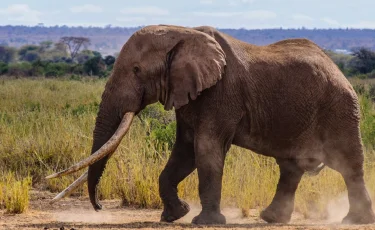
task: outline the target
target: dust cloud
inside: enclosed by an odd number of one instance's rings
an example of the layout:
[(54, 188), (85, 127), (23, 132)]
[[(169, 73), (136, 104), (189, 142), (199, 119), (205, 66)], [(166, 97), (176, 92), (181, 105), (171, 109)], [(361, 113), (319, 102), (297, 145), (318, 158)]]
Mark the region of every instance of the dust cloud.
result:
[(93, 210), (77, 209), (76, 210), (62, 211), (54, 214), (54, 218), (56, 221), (63, 222), (75, 222), (94, 223), (111, 223), (115, 221), (114, 217), (110, 212), (106, 211), (97, 212)]
[[(226, 220), (228, 224), (234, 224), (249, 223), (250, 219), (251, 218), (245, 218), (243, 217), (241, 209), (237, 208), (229, 207), (225, 207), (221, 209), (222, 214), (226, 217)], [(175, 222), (182, 223), (191, 223), (192, 219), (196, 216), (201, 212), (201, 206), (197, 204), (193, 204), (189, 203), (190, 208), (190, 212), (185, 216)]]
[(348, 196), (347, 192), (340, 194), (336, 199), (329, 201), (328, 205), (327, 206), (327, 214), (328, 214), (327, 218), (327, 222), (330, 223), (341, 223), (342, 219), (347, 215), (349, 209), (349, 205)]

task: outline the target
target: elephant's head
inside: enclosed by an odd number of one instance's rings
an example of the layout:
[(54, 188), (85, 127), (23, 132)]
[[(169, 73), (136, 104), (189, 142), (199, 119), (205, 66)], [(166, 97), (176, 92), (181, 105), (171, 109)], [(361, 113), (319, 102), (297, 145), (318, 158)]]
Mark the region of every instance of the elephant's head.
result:
[[(197, 98), (201, 91), (214, 85), (223, 75), (226, 62), (224, 53), (220, 46), (213, 38), (206, 34), (193, 29), (181, 27), (160, 25), (162, 26), (148, 26), (138, 31), (132, 35), (123, 47), (116, 61), (113, 72), (106, 85), (96, 122), (91, 156), (68, 169), (50, 176), (48, 178), (59, 176), (74, 172), (85, 167), (89, 166), (88, 175), (88, 185), (90, 200), (95, 209), (101, 208), (96, 197), (96, 189), (108, 159), (115, 150), (130, 126), (133, 116), (141, 111), (146, 105), (160, 101), (167, 110), (175, 108), (176, 110)], [(85, 181), (86, 173), (80, 178), (55, 199), (60, 199)]]

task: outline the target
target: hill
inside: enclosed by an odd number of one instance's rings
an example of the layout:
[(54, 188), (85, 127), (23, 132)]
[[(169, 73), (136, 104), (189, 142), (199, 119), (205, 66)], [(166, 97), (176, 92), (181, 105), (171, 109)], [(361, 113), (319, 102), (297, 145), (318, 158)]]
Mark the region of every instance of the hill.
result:
[[(119, 51), (123, 45), (131, 35), (141, 27), (132, 28), (114, 27), (76, 27), (60, 26), (48, 27), (36, 26), (32, 27), (24, 26), (0, 26), (0, 44), (19, 47), (28, 44), (38, 44), (43, 41), (50, 40), (55, 42), (64, 36), (81, 36), (90, 38), (91, 42), (90, 49), (99, 51), (105, 54), (112, 54)], [(350, 50), (356, 47), (366, 47), (375, 50), (375, 30), (363, 29), (315, 29), (311, 30), (305, 29), (261, 29), (257, 30), (235, 29), (219, 29), (222, 31), (241, 40), (258, 45), (264, 45), (288, 38), (306, 38), (313, 41), (323, 48), (331, 50)]]

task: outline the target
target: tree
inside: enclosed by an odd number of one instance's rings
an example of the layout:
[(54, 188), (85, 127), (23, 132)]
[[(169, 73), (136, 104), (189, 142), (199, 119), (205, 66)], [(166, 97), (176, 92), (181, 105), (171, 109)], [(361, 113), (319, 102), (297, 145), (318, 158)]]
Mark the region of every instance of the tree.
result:
[(105, 57), (104, 60), (105, 64), (108, 66), (110, 66), (114, 64), (115, 62), (115, 57), (111, 55), (109, 55)]
[(85, 47), (89, 45), (90, 43), (90, 39), (85, 37), (76, 37), (70, 36), (68, 37), (62, 37), (60, 40), (60, 42), (66, 45), (68, 49), (72, 60), (75, 58), (82, 46)]
[(22, 46), (19, 50), (18, 53), (21, 57), (24, 56), (27, 52), (32, 51), (37, 51), (39, 48), (39, 46), (33, 45), (24, 45), (26, 46)]
[(14, 61), (16, 52), (17, 51), (13, 48), (5, 46), (0, 46), (0, 62), (6, 63), (10, 63), (10, 62)]
[(50, 49), (51, 49), (51, 48), (53, 44), (53, 42), (51, 41), (44, 41), (39, 43), (40, 45), (40, 52), (44, 52)]
[(351, 64), (352, 64), (352, 67), (360, 73), (365, 74), (370, 72), (375, 69), (375, 52), (371, 51), (370, 49), (364, 48), (363, 47), (361, 48), (353, 49), (353, 54), (352, 54), (355, 58)]
[(22, 47), (21, 47), (18, 52), (19, 58), (22, 61), (34, 61), (40, 58), (40, 56), (38, 52), (39, 50), (39, 46), (33, 45), (26, 45)]
[(95, 56), (93, 52), (94, 51), (88, 50), (83, 50), (75, 56), (77, 57), (75, 58), (78, 63), (83, 64), (91, 58), (95, 57)]
[(38, 52), (34, 51), (30, 51), (28, 52), (24, 55), (22, 59), (23, 61), (32, 62), (36, 61), (41, 59), (41, 58)]
[(96, 76), (100, 75), (105, 69), (105, 64), (102, 58), (98, 56), (96, 56), (89, 59), (89, 60), (84, 63), (84, 70), (88, 75), (93, 76), (93, 75)]

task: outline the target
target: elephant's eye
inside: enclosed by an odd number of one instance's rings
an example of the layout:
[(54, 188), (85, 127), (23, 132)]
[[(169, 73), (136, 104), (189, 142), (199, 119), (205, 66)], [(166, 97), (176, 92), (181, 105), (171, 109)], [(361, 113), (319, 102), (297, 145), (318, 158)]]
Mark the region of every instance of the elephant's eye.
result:
[(140, 72), (140, 68), (137, 66), (136, 65), (133, 69), (133, 72), (136, 74)]

